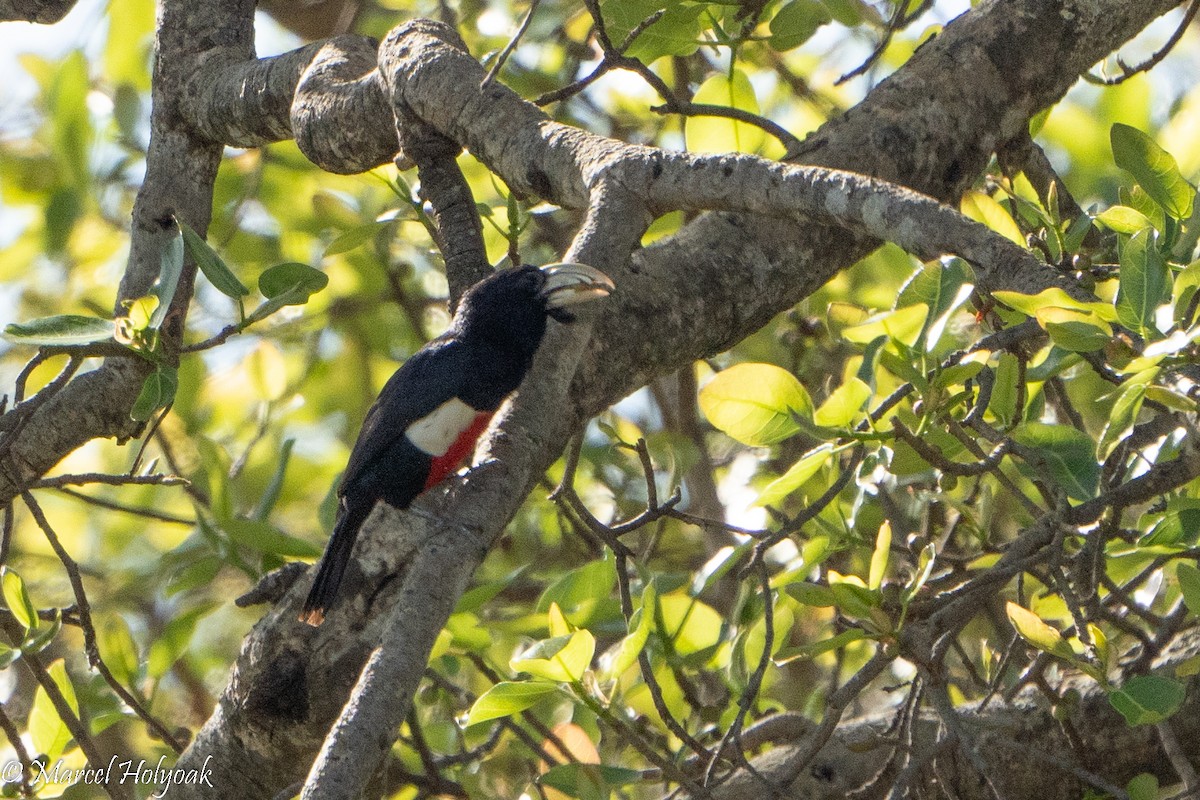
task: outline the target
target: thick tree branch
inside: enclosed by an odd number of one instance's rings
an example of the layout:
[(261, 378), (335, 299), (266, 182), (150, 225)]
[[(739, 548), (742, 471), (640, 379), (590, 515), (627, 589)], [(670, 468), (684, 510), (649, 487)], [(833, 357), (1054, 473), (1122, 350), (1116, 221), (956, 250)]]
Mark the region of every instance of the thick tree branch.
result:
[[(317, 632), (294, 623), (294, 598), (268, 614), (251, 635), (217, 711), (180, 764), (186, 766), (214, 754), (214, 768), (239, 790), (256, 797), (294, 782), (320, 745), (319, 730), (336, 717), (360, 669), (383, 635), (383, 610), (394, 606), (404, 583), (406, 554), (396, 554), (391, 537), (404, 528), (423, 540), (441, 525), (452, 531), (465, 520), (480, 520), (483, 539), (494, 539), (533, 482), (582, 419), (653, 377), (732, 344), (826, 280), (873, 244), (832, 228), (789, 226), (748, 216), (708, 215), (665, 243), (635, 253), (632, 269), (619, 271), (618, 290), (598, 320), (565, 404), (554, 391), (542, 357), (500, 433), (487, 442), (498, 464), (481, 467), (443, 494), (423, 499), (409, 514), (383, 510), (366, 527), (346, 584), (357, 586)], [(1009, 138), (1034, 113), (1066, 92), (1074, 76), (1174, 4), (1029, 2), (989, 3), (949, 28), (858, 108), (812, 137), (807, 156), (824, 164), (851, 167), (913, 185), (936, 197), (953, 197), (981, 169), (996, 142)], [(506, 89), (495, 85), (475, 104), (457, 108), (445, 103), (456, 87), (439, 82), (439, 75), (455, 75), (450, 62), (409, 63), (385, 47), (382, 67), (402, 90), (400, 100), (444, 134), (467, 145), (509, 181), (565, 204), (580, 205), (588, 195), (589, 165), (605, 164), (606, 152), (586, 134), (545, 123), (534, 108), (513, 117), (492, 118)], [(1062, 70), (1036, 69), (1017, 52), (1051, 55)], [(511, 129), (544, 131), (533, 144), (504, 136)], [(1015, 59), (995, 81), (1007, 53)], [(452, 570), (472, 569), (468, 558)], [(436, 627), (436, 620), (423, 620), (420, 628)]]
[(52, 24), (62, 19), (74, 6), (77, 0), (0, 0), (0, 21), (18, 20), (43, 24)]

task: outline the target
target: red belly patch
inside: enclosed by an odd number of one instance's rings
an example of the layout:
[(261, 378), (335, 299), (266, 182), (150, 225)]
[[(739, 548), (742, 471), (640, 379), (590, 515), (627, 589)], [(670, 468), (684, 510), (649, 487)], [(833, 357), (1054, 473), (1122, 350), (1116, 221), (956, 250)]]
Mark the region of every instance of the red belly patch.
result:
[(424, 489), (428, 490), (439, 483), (458, 468), (467, 456), (471, 454), (478, 439), (489, 423), (493, 414), (492, 412), (479, 412), (474, 419), (458, 436), (442, 456), (433, 457)]

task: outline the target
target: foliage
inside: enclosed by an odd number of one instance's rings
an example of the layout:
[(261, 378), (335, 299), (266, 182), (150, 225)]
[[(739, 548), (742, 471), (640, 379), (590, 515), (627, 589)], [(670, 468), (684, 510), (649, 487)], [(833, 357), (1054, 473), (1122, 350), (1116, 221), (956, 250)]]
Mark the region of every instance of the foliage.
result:
[[(897, 654), (908, 632), (1041, 534), (1049, 538), (1005, 578), (1006, 616), (966, 615), (935, 687), (956, 702), (1015, 690), (1052, 664), (1090, 677), (1131, 725), (1157, 724), (1179, 709), (1185, 675), (1150, 674), (1147, 655), (1200, 615), (1200, 482), (1156, 483), (1156, 469), (1187, 451), (1197, 400), (1186, 378), (1200, 339), (1200, 268), (1194, 182), (1200, 172), (1200, 143), (1183, 135), (1200, 89), (1171, 104), (1144, 76), (1109, 89), (1076, 91), (1049, 113), (1036, 137), (1059, 162), (1061, 179), (1040, 195), (1025, 176), (990, 171), (963, 200), (962, 211), (1087, 282), (1097, 299), (1084, 302), (1063, 292), (978, 296), (970, 265), (952, 258), (921, 264), (888, 244), (740, 345), (607, 411), (545, 480), (556, 496), (534, 493), (457, 608), (430, 659), (431, 680), (397, 746), (397, 797), (411, 797), (433, 763), (470, 796), (639, 797), (697, 780), (694, 762), (758, 717), (787, 708), (820, 718), (834, 688), (874, 659), (887, 659), (890, 681), (931, 687), (932, 675)], [(59, 465), (61, 475), (183, 476), (36, 487), (49, 526), (19, 502), (0, 586), (8, 612), (0, 666), (36, 658), (93, 736), (109, 728), (151, 762), (169, 746), (144, 718), (166, 720), (177, 738), (204, 722), (242, 637), (261, 612), (228, 602), (287, 560), (316, 557), (332, 522), (331, 489), (370, 402), (395, 365), (446, 326), (446, 283), (418, 192), (393, 169), (348, 178), (319, 173), (290, 142), (225, 156), (207, 240), (181, 225), (150, 294), (110, 310), (147, 137), (149, 2), (112, 4), (139, 24), (111, 27), (102, 59), (22, 57), (39, 98), (30, 129), (0, 146), (5, 255), (0, 270), (13, 310), (0, 363), (31, 397), (83, 357), (134, 357), (148, 372), (132, 416), (149, 424), (133, 446), (92, 443)], [(646, 84), (611, 73), (553, 110), (561, 120), (633, 141), (781, 157), (791, 144), (754, 120), (758, 114), (799, 137), (853, 103), (867, 87), (833, 82), (854, 64), (856, 38), (878, 38), (887, 24), (874, 5), (854, 0), (747, 3), (600, 2), (607, 37), (668, 86), (686, 86), (693, 97), (651, 101), (733, 107), (744, 115), (649, 113)], [(593, 23), (584, 7), (556, 0), (539, 4), (528, 33), (500, 79), (528, 98), (566, 86), (591, 69)], [(564, 250), (572, 215), (516, 197), (480, 164), (463, 155), (493, 260), (551, 261)], [(83, 759), (46, 687), (14, 677), (29, 755)], [(508, 4), (459, 3), (459, 26), (474, 54), (496, 53), (515, 27)], [(183, 355), (165, 352), (160, 338), (186, 256), (201, 267)], [(869, 75), (872, 83), (901, 64), (930, 32), (924, 20), (894, 34)], [(433, 4), (386, 2), (360, 24), (373, 35)], [(1046, 334), (1043, 346), (1013, 352), (991, 335), (1030, 320)], [(56, 535), (79, 565), (75, 586), (47, 541)], [(699, 414), (667, 387), (696, 385)], [(659, 219), (647, 239), (673, 233), (679, 218)], [(86, 654), (93, 643), (110, 675), (99, 675)], [(1072, 217), (1066, 195), (1095, 207)], [(1144, 776), (1129, 795), (1153, 796)]]

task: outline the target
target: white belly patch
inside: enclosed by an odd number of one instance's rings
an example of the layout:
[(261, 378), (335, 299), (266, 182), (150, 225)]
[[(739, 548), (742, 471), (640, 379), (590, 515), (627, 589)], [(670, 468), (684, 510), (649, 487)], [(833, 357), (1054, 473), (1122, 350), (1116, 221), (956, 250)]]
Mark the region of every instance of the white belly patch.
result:
[(436, 458), (444, 455), (458, 438), (472, 423), (479, 412), (457, 398), (452, 398), (424, 417), (418, 420), (408, 428), (405, 435), (413, 445), (432, 457)]

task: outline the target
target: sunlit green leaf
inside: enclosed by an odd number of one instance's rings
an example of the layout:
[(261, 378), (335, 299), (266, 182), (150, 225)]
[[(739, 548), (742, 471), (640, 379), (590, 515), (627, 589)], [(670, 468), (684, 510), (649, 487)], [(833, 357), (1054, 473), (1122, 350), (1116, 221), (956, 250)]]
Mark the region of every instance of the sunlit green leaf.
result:
[(813, 411), (812, 402), (806, 390), (790, 372), (769, 364), (739, 364), (718, 373), (699, 393), (699, 405), (709, 422), (738, 441), (752, 445), (769, 445), (786, 438), (801, 430), (796, 419), (811, 420)]
[(467, 724), (472, 725), (495, 719), (512, 716), (531, 707), (547, 695), (559, 691), (555, 683), (535, 682), (502, 682), (494, 685), (476, 699), (468, 714)]
[(645, 645), (652, 627), (658, 600), (652, 583), (647, 586), (643, 593), (641, 608), (636, 612), (632, 621), (635, 627), (622, 639), (606, 665), (604, 672), (605, 678), (616, 679), (637, 660)]
[(1155, 238), (1150, 230), (1144, 229), (1131, 236), (1120, 250), (1120, 270), (1118, 290), (1115, 306), (1121, 324), (1144, 335), (1154, 330), (1156, 309), (1169, 298), (1170, 286), (1166, 262), (1158, 251)]
[(1177, 220), (1184, 220), (1191, 216), (1196, 190), (1183, 177), (1174, 158), (1154, 142), (1148, 135), (1137, 129), (1121, 123), (1114, 123), (1110, 133), (1113, 156), (1117, 165), (1131, 173), (1140, 186), (1169, 214)]
[(569, 634), (557, 636), (540, 641), (510, 660), (510, 667), (516, 672), (525, 672), (535, 677), (561, 682), (574, 682), (580, 680), (591, 662), (595, 647), (595, 639), (588, 630), (578, 630)]
[[(767, 134), (761, 128), (748, 123), (720, 116), (695, 115), (685, 118), (685, 137), (688, 150), (696, 153), (756, 152), (764, 142)], [(723, 73), (712, 76), (703, 82), (694, 95), (693, 102), (734, 108), (754, 114), (759, 114), (759, 108), (753, 87), (745, 73), (739, 69), (734, 69), (732, 76)]]
[(9, 567), (0, 567), (0, 584), (6, 606), (27, 633), (37, 626), (37, 611), (29, 595), (24, 582), (20, 575)]
[(665, 638), (671, 641), (675, 651), (683, 655), (702, 651), (718, 643), (722, 634), (723, 619), (712, 607), (700, 601), (682, 594), (670, 594), (659, 597), (659, 612), (661, 616), (661, 631)]
[(872, 590), (879, 589), (886, 574), (889, 561), (892, 542), (892, 530), (890, 522), (885, 520), (879, 529), (870, 563), (867, 588)]
[(1127, 206), (1117, 205), (1109, 208), (1097, 215), (1096, 219), (1110, 229), (1122, 234), (1133, 234), (1152, 227), (1151, 221), (1138, 210)]
[(848, 426), (859, 418), (864, 407), (872, 395), (871, 387), (857, 377), (851, 377), (834, 391), (830, 395), (813, 414), (813, 421), (816, 425), (835, 428)]
[(1045, 622), (1032, 612), (1012, 602), (1007, 602), (1006, 613), (1016, 632), (1029, 644), (1037, 649), (1060, 658), (1073, 661), (1075, 657), (1074, 651), (1058, 630)]
[(1113, 330), (1110, 324), (1095, 314), (1067, 308), (1047, 307), (1036, 311), (1036, 319), (1057, 346), (1072, 352), (1092, 352), (1103, 348), (1112, 339)]
[(768, 484), (754, 503), (758, 506), (776, 506), (819, 472), (823, 466), (832, 460), (834, 451), (832, 444), (821, 444), (801, 457), (785, 474)]
[(885, 336), (911, 347), (919, 338), (928, 315), (928, 307), (923, 302), (915, 305), (886, 312), (873, 316), (860, 325), (845, 329), (842, 335), (848, 341), (866, 345), (880, 336)]
[[(28, 731), (32, 743), (36, 752), (46, 755), (52, 764), (63, 753), (72, 737), (70, 731), (60, 717), (44, 687), (39, 686), (35, 693), (33, 704), (29, 714)], [(74, 689), (66, 670), (64, 661), (60, 659), (50, 664), (47, 671), (68, 707), (77, 715), (79, 708)]]
[(985, 225), (995, 232), (1023, 247), (1026, 243), (1024, 235), (1007, 210), (991, 196), (983, 192), (972, 190), (964, 194), (960, 204), (961, 211), (966, 216)]

